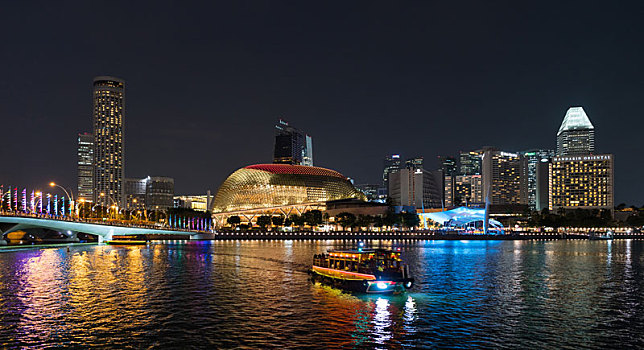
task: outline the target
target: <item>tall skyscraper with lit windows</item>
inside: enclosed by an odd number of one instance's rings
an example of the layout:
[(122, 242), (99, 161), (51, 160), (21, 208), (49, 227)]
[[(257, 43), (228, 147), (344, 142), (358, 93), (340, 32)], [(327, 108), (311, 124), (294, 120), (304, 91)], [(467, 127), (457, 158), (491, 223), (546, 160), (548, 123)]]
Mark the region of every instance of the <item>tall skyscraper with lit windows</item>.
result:
[(93, 168), (94, 160), (94, 136), (89, 133), (83, 133), (78, 135), (78, 147), (77, 151), (78, 161), (78, 184), (77, 191), (79, 200), (89, 201), (93, 201), (94, 197), (94, 166)]
[(289, 125), (289, 123), (281, 119), (275, 127), (276, 134), (275, 137), (274, 154), (273, 163), (282, 164), (313, 166), (312, 138), (302, 131)]
[(594, 128), (587, 115), (582, 107), (570, 107), (567, 111), (563, 121), (557, 133), (557, 145), (556, 156), (585, 155), (593, 153), (595, 148), (594, 141)]
[(94, 201), (106, 206), (117, 204), (121, 207), (125, 207), (124, 198), (124, 125), (125, 103), (125, 83), (122, 79), (106, 76), (99, 76), (93, 80), (93, 109), (94, 141)]

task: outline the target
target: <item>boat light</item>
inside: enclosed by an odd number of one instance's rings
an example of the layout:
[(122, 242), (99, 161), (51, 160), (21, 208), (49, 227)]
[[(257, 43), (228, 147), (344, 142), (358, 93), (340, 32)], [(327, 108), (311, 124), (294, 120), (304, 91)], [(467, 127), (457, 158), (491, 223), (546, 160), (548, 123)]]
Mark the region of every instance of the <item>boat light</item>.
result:
[(379, 282), (375, 285), (380, 289), (385, 289), (387, 288), (387, 284), (384, 282)]

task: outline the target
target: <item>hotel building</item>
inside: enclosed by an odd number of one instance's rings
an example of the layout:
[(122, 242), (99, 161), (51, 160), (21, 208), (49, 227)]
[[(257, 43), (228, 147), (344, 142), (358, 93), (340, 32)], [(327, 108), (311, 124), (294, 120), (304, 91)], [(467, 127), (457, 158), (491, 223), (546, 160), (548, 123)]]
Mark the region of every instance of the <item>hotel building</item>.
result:
[(554, 157), (549, 166), (549, 209), (556, 212), (559, 208), (568, 209), (607, 209), (612, 211), (614, 206), (614, 163), (612, 154), (602, 154), (600, 155), (586, 155)]
[(117, 202), (121, 207), (125, 207), (124, 183), (124, 144), (125, 84), (122, 79), (104, 76), (95, 77), (93, 84), (94, 165), (94, 201), (107, 207)]
[(93, 165), (94, 159), (94, 136), (89, 133), (83, 133), (78, 135), (78, 147), (77, 151), (78, 159), (78, 185), (77, 189), (78, 195), (78, 200), (82, 200), (90, 202), (94, 200), (94, 179), (93, 181), (94, 173)]

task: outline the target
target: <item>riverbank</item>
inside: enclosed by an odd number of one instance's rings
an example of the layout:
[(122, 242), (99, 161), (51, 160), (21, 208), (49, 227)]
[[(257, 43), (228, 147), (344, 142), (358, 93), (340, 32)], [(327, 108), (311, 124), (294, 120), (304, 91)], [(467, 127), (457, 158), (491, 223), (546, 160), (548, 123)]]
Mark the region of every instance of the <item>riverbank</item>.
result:
[(97, 245), (97, 242), (91, 242), (87, 243), (67, 243), (45, 244), (40, 244), (26, 245), (28, 244), (20, 245), (14, 245), (0, 246), (0, 252), (9, 252), (22, 250), (41, 249), (48, 249), (65, 247), (84, 246)]
[[(282, 240), (290, 240), (307, 239), (316, 240), (339, 239), (353, 240), (372, 239), (394, 239), (399, 240), (403, 239), (414, 240), (533, 240), (538, 239), (557, 240), (562, 239), (589, 240), (588, 234), (566, 233), (516, 233), (500, 235), (468, 234), (444, 233), (416, 231), (406, 232), (401, 232), (397, 231), (395, 232), (217, 232), (207, 239), (222, 240), (263, 240), (267, 239)], [(644, 234), (640, 233), (633, 233), (629, 234), (615, 234), (613, 239), (644, 239)]]

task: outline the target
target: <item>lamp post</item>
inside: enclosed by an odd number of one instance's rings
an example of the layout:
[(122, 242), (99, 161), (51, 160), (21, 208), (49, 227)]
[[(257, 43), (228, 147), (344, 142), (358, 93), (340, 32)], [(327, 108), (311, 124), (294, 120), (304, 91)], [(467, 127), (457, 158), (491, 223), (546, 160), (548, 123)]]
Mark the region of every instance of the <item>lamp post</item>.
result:
[(106, 196), (105, 193), (101, 192), (100, 195), (102, 197), (106, 197), (110, 199), (113, 204), (113, 205), (110, 207), (115, 209), (115, 220), (118, 213), (118, 205), (114, 199), (110, 196)]
[[(67, 189), (62, 186), (59, 185), (54, 182), (50, 182), (50, 187), (57, 187), (63, 190), (64, 192), (68, 197), (71, 201), (70, 200), (70, 205), (72, 213), (74, 212), (74, 204), (75, 204), (73, 195), (73, 191), (70, 189), (68, 193)], [(72, 216), (73, 218), (73, 213)]]

